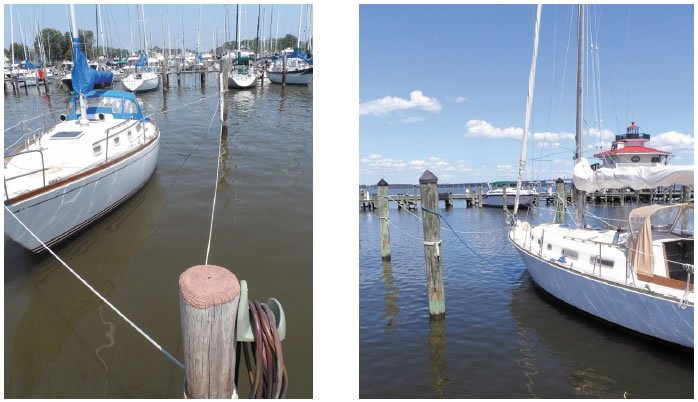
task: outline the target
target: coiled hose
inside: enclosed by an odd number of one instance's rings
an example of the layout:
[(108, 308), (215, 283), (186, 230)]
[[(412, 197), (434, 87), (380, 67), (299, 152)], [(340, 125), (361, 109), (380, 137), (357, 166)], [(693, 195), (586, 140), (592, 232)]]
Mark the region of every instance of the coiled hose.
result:
[(254, 342), (237, 342), (236, 351), (235, 383), (237, 387), (238, 383), (241, 349), (243, 353), (250, 386), (248, 398), (253, 399), (261, 398), (268, 399), (274, 399), (285, 398), (288, 384), (288, 379), (283, 357), (281, 342), (277, 329), (275, 318), (269, 307), (265, 304), (254, 300), (249, 300), (250, 322), (254, 336)]

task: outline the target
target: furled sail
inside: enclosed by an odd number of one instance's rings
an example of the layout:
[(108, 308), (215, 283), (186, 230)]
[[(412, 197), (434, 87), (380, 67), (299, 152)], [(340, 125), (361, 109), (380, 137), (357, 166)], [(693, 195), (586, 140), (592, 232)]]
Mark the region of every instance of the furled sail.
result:
[(111, 83), (113, 78), (112, 72), (106, 71), (98, 71), (90, 68), (84, 55), (80, 47), (80, 42), (79, 38), (73, 38), (73, 67), (71, 75), (73, 90), (78, 93), (86, 93), (92, 90), (95, 84), (106, 83)]
[(672, 166), (649, 166), (602, 168), (593, 171), (586, 158), (580, 158), (573, 171), (573, 179), (575, 187), (580, 190), (588, 192), (629, 187), (636, 190), (656, 188), (662, 186), (670, 186), (676, 184), (689, 186), (694, 184), (694, 165)]

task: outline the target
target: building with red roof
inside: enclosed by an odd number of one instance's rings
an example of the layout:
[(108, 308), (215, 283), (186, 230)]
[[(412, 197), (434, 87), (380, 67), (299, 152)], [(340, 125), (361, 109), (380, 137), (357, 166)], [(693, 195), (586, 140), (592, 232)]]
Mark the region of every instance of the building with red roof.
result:
[(644, 146), (650, 139), (650, 134), (639, 133), (639, 127), (633, 122), (627, 129), (626, 133), (622, 135), (617, 135), (613, 142), (610, 150), (604, 151), (593, 155), (603, 161), (602, 167), (606, 167), (611, 168), (629, 166), (661, 166), (666, 165), (672, 154), (668, 152)]

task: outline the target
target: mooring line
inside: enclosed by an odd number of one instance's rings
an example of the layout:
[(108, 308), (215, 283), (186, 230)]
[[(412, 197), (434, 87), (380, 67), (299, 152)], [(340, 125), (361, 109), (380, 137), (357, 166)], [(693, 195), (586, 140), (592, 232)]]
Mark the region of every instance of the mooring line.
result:
[(118, 315), (122, 318), (138, 332), (142, 335), (154, 346), (180, 368), (185, 369), (184, 365), (162, 347), (134, 323), (130, 320), (110, 302), (96, 290), (76, 272), (56, 254), (23, 223), (6, 205), (5, 207), (6, 211), (30, 234), (52, 255), (72, 274), (108, 306)]
[[(214, 223), (215, 208), (217, 196), (217, 191), (219, 179), (219, 174), (221, 154), (222, 142), (222, 135), (219, 135), (219, 145), (218, 150), (217, 165), (215, 186), (212, 207), (210, 226), (208, 242), (206, 252), (205, 265), (208, 265), (208, 259), (210, 250), (212, 235), (213, 221)], [(208, 130), (210, 130), (213, 120), (218, 113), (220, 101), (220, 98), (217, 105)]]
[(439, 213), (428, 209), (422, 206), (422, 210), (433, 214), (438, 216), (451, 230), (458, 239), (474, 254), (483, 260), (498, 269), (498, 266), (494, 263), (477, 252), (466, 243), (453, 229), (446, 219)]

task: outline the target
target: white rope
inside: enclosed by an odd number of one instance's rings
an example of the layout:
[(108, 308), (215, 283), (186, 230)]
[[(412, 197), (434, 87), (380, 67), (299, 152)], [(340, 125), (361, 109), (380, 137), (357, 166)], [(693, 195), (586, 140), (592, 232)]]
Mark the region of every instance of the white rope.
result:
[(220, 92), (217, 92), (213, 94), (202, 98), (184, 105), (182, 105), (173, 109), (169, 109), (165, 111), (155, 112), (150, 114), (144, 117), (150, 117), (156, 114), (164, 114), (181, 109), (188, 106), (201, 102), (214, 96), (220, 96)]
[(16, 221), (30, 234), (52, 255), (72, 274), (89, 289), (100, 299), (144, 337), (161, 352), (180, 368), (185, 369), (184, 365), (169, 353), (122, 313), (111, 303), (87, 282), (56, 254), (40, 239), (6, 206), (4, 207)]
[[(510, 229), (506, 226), (501, 228), (484, 231), (461, 231), (453, 230), (447, 227), (441, 226), (441, 229), (451, 232), (455, 233), (466, 234), (483, 234), (496, 232)], [(405, 208), (402, 209), (414, 216), (421, 222), (422, 218), (414, 213)], [(398, 202), (392, 198), (388, 194), (387, 198), (391, 201)]]
[[(222, 135), (219, 135), (219, 142), (217, 162), (217, 166), (215, 186), (214, 192), (212, 209), (210, 226), (208, 243), (206, 253), (205, 261), (205, 265), (209, 264), (208, 263), (208, 259), (210, 250), (212, 235), (212, 231), (214, 219), (218, 185), (219, 179), (219, 174), (221, 154), (222, 142)], [(218, 113), (218, 106), (220, 102), (220, 98), (213, 114), (209, 127), (209, 131), (210, 130), (213, 120)], [(220, 93), (217, 94), (220, 95)]]

